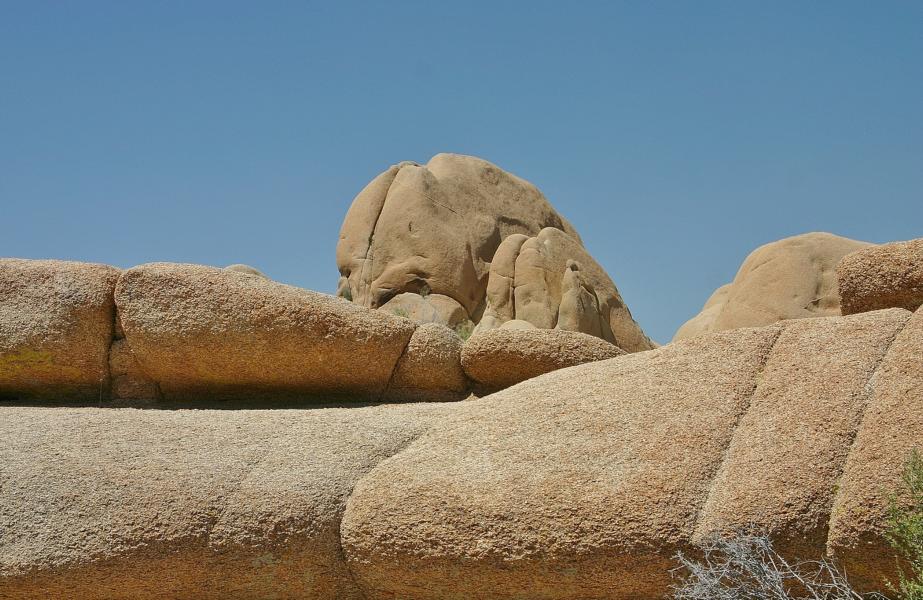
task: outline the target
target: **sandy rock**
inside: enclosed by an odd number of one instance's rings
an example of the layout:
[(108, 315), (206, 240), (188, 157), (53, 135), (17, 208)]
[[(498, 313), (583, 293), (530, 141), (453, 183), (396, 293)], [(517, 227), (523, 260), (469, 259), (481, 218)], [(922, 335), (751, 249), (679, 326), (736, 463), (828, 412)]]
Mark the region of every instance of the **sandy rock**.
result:
[(411, 321), (361, 307), (342, 299), (273, 282), (262, 278), (204, 266), (154, 263), (127, 270), (117, 284), (115, 298), (126, 339), (141, 370), (157, 383), (165, 398), (278, 396), (286, 394), (344, 395), (352, 399), (375, 397), (383, 392), (415, 326)]
[(125, 339), (115, 339), (111, 345), (109, 355), (109, 370), (111, 379), (110, 392), (110, 398), (114, 400), (156, 400), (162, 397), (157, 386), (141, 369), (133, 355), (130, 347)]
[(855, 583), (869, 589), (883, 589), (883, 576), (891, 575), (894, 564), (893, 554), (883, 537), (887, 527), (887, 510), (891, 493), (900, 489), (902, 468), (912, 449), (923, 450), (923, 330), (923, 309), (918, 309), (895, 339), (869, 383), (870, 397), (842, 476), (832, 510), (829, 528), (828, 550), (841, 562)]
[(774, 537), (777, 548), (802, 557), (821, 557), (825, 552), (828, 522), (837, 485), (869, 397), (869, 381), (898, 332), (905, 326), (910, 312), (894, 309), (851, 317), (791, 321), (776, 342), (745, 415), (741, 419), (699, 520), (698, 532), (703, 535), (719, 532), (730, 533), (754, 526)]
[(499, 329), (506, 330), (516, 330), (533, 329), (537, 329), (537, 327), (531, 323), (523, 320), (513, 319), (514, 320), (507, 321), (500, 325)]
[(374, 179), (354, 200), (344, 220), (337, 249), (337, 264), (341, 274), (337, 293), (363, 306), (378, 308), (401, 292), (419, 292), (424, 289), (453, 298), (463, 306), (470, 317), (478, 321), (483, 306), (488, 273), (495, 252), (503, 239), (518, 233), (534, 235), (547, 226), (566, 231), (579, 240), (575, 231), (553, 208), (535, 186), (480, 158), (451, 154), (437, 154), (424, 166), (409, 161), (392, 167)]
[(770, 243), (758, 248), (747, 257), (731, 283), (716, 290), (701, 313), (682, 326), (673, 337), (674, 341), (714, 331), (769, 325), (779, 320), (840, 315), (840, 311), (835, 268), (844, 256), (869, 244), (825, 233), (808, 233)]
[(836, 271), (843, 314), (851, 314), (893, 307), (897, 307), (913, 311), (923, 304), (923, 238), (914, 240), (869, 247), (849, 254), (839, 264)]
[(604, 270), (577, 241), (558, 229), (546, 228), (533, 237), (526, 239), (516, 238), (498, 252), (490, 271), (494, 282), (488, 284), (487, 304), (484, 321), (478, 327), (479, 332), (499, 327), (506, 320), (515, 319), (527, 321), (541, 329), (563, 329), (596, 335), (630, 352), (652, 349), (653, 345), (631, 316), (615, 285)]
[(467, 394), (468, 383), (461, 366), (460, 358), (462, 341), (455, 332), (442, 325), (431, 323), (419, 326), (413, 334), (395, 369), (393, 377), (385, 396), (389, 400), (421, 400), (440, 401), (461, 399)]
[(408, 292), (397, 295), (382, 306), (379, 310), (392, 314), (408, 318), (420, 324), (435, 323), (454, 328), (468, 319), (468, 315), (460, 304), (451, 298), (440, 294), (429, 294), (425, 296), (416, 293)]
[(468, 377), (490, 390), (498, 390), (552, 371), (589, 362), (603, 360), (622, 355), (624, 351), (610, 343), (589, 335), (570, 331), (546, 329), (501, 329), (476, 333), (462, 346), (461, 363)]
[(114, 308), (113, 290), (120, 271), (107, 265), (49, 260), (0, 259), (0, 398), (45, 398), (59, 400), (82, 399), (98, 399), (108, 393), (109, 379), (107, 354), (113, 335)]
[(254, 267), (244, 264), (233, 264), (224, 268), (225, 270), (235, 272), (258, 276), (266, 279), (270, 278)]
[(414, 443), (360, 480), (348, 504), (341, 528), (344, 552), (360, 586), (370, 600), (393, 597), (417, 600), (443, 598), (523, 599), (661, 598), (670, 583), (673, 552), (690, 544), (698, 512), (739, 418), (744, 413), (761, 367), (780, 328), (765, 328), (722, 333), (543, 375), (478, 401), (458, 405), (457, 415), (437, 424)]
[(363, 599), (344, 563), (338, 535), (341, 514), (356, 481), (419, 434), (450, 405), (415, 404), (365, 408), (268, 411), (0, 408), (0, 588), (0, 597), (9, 600), (104, 598), (111, 600), (179, 600), (267, 598)]

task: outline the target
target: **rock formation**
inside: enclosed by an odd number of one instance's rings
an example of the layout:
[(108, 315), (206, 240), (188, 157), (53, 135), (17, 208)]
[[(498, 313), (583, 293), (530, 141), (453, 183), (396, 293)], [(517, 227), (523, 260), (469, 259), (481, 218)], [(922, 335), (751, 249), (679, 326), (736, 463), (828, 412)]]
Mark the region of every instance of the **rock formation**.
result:
[(440, 153), (425, 166), (406, 162), (394, 166), (371, 182), (355, 199), (344, 220), (337, 251), (337, 263), (341, 274), (337, 294), (364, 306), (396, 312), (422, 323), (435, 322), (452, 327), (469, 320), (484, 330), (494, 328), (511, 319), (525, 320), (540, 328), (576, 330), (600, 337), (632, 352), (654, 347), (631, 316), (612, 280), (587, 252), (573, 227), (558, 214), (535, 186), (479, 158)]
[(769, 243), (754, 250), (742, 264), (732, 283), (718, 288), (707, 302), (701, 313), (684, 324), (673, 337), (674, 341), (696, 336), (706, 332), (766, 325), (786, 319), (840, 315), (835, 267), (845, 255), (870, 245), (827, 233), (808, 233)]
[(865, 248), (852, 253), (843, 258), (836, 270), (843, 314), (851, 314), (889, 307), (900, 307), (913, 311), (923, 303), (923, 238), (910, 241), (893, 243)]

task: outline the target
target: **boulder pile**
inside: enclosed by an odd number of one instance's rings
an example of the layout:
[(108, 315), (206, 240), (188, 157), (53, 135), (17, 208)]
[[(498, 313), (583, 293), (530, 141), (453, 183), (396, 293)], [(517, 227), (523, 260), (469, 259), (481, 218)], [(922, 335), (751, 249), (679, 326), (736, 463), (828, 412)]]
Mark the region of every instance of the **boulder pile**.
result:
[(760, 247), (667, 346), (655, 347), (633, 319), (613, 281), (582, 245), (579, 237), (534, 186), (478, 158), (438, 154), (426, 166), (402, 162), (372, 181), (350, 207), (336, 254), (342, 277), (336, 297), (275, 282), (251, 267), (153, 263), (122, 270), (100, 264), (0, 258), (0, 599), (285, 599), (651, 599), (668, 596), (677, 551), (694, 554), (702, 540), (757, 528), (788, 558), (833, 557), (860, 591), (876, 590), (895, 574), (896, 557), (884, 538), (890, 493), (899, 485), (905, 459), (923, 441), (923, 240), (875, 246), (827, 234), (805, 234)]

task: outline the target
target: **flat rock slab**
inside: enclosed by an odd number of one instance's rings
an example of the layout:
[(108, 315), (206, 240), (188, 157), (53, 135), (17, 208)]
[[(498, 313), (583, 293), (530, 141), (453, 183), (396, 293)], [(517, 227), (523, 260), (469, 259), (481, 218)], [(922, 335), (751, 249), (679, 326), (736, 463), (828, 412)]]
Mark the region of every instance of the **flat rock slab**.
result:
[(97, 400), (108, 396), (108, 351), (113, 338), (114, 309), (113, 292), (120, 270), (106, 265), (53, 260), (1, 259), (0, 264), (0, 398), (18, 399)]
[(406, 319), (361, 307), (339, 298), (282, 284), (248, 274), (197, 265), (154, 263), (131, 268), (120, 278), (114, 294), (123, 333), (140, 368), (160, 389), (166, 399), (185, 398), (255, 397), (261, 394), (276, 397), (285, 394), (340, 394), (363, 398), (375, 398), (385, 390), (398, 360), (417, 325)]
[(446, 404), (412, 404), (346, 409), (281, 410), (163, 410), (0, 407), (0, 598), (147, 599), (303, 598), (330, 599), (361, 598), (342, 557), (339, 539), (339, 520), (355, 482), (385, 458), (397, 452), (444, 412)]

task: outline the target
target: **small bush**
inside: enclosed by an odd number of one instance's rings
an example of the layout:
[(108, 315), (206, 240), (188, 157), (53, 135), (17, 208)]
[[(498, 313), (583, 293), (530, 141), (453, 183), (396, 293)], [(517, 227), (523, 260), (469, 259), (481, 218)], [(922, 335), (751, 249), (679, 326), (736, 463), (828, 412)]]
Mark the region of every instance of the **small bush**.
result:
[(456, 334), (463, 340), (468, 340), (472, 334), (476, 324), (469, 320), (463, 322), (456, 325), (455, 330)]
[(885, 599), (879, 594), (860, 594), (851, 588), (845, 575), (828, 559), (789, 562), (775, 550), (768, 536), (757, 534), (742, 534), (729, 538), (713, 537), (701, 547), (703, 559), (696, 561), (681, 553), (675, 556), (682, 565), (673, 571), (674, 576), (682, 572), (686, 573), (678, 585), (673, 586), (673, 599), (678, 600), (860, 600)]
[(905, 464), (902, 476), (902, 489), (892, 495), (889, 508), (889, 528), (886, 536), (891, 545), (907, 562), (911, 570), (909, 575), (900, 567), (897, 585), (892, 582), (889, 586), (902, 600), (923, 600), (923, 458), (917, 449), (914, 449)]

